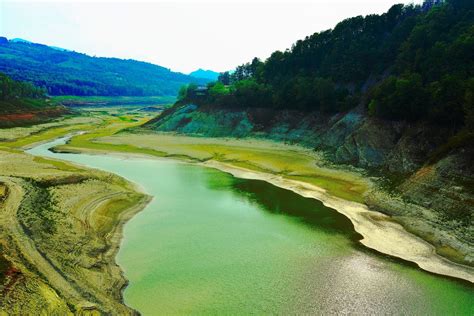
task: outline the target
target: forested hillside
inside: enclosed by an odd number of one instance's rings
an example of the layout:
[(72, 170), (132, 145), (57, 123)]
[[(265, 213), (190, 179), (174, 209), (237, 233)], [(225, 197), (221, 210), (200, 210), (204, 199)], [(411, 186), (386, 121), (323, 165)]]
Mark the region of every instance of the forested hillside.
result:
[(474, 1), (464, 0), (448, 0), (444, 2), (427, 1), (421, 6), (395, 4), (386, 14), (354, 17), (341, 22), (333, 29), (314, 34), (296, 42), (290, 50), (274, 52), (264, 63), (256, 58), (251, 62), (238, 67), (234, 73), (222, 73), (217, 83), (210, 84), (208, 93), (195, 93), (195, 87), (191, 86), (181, 91), (181, 101), (226, 108), (265, 108), (334, 113), (349, 110), (361, 104), (370, 115), (390, 120), (413, 121), (422, 120), (455, 128), (460, 128), (472, 119), (474, 110)]
[(53, 118), (65, 112), (65, 109), (61, 106), (59, 106), (46, 97), (44, 89), (38, 88), (28, 83), (20, 82), (13, 80), (4, 74), (0, 73), (0, 127), (14, 126), (19, 125), (39, 122)]
[(21, 98), (34, 98), (32, 99), (41, 98), (45, 98), (45, 91), (30, 84), (13, 80), (4, 74), (0, 73), (0, 100), (4, 101), (7, 100), (11, 100)]
[(175, 96), (180, 86), (191, 82), (200, 83), (205, 83), (207, 79), (199, 79), (179, 73), (173, 72), (166, 68), (148, 63), (134, 60), (127, 60), (112, 58), (93, 57), (79, 53), (27, 42), (9, 41), (5, 38), (0, 38), (0, 71), (10, 76), (15, 80), (28, 81), (39, 87), (44, 87), (49, 95), (67, 95), (90, 96), (94, 95), (111, 96)]

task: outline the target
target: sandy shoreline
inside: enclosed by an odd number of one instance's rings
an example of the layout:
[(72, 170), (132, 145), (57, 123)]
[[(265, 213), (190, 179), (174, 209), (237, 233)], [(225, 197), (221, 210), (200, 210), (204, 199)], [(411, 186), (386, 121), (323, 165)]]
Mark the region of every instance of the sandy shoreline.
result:
[(229, 173), (238, 178), (261, 180), (284, 189), (290, 190), (304, 197), (311, 198), (321, 201), (326, 206), (332, 208), (349, 218), (353, 224), (356, 231), (364, 237), (360, 241), (363, 245), (376, 251), (416, 263), (422, 269), (434, 273), (461, 279), (474, 283), (474, 268), (454, 263), (436, 254), (434, 246), (407, 231), (399, 224), (391, 220), (389, 216), (378, 212), (369, 210), (366, 205), (341, 199), (329, 195), (322, 189), (313, 185), (295, 180), (285, 179), (279, 176), (250, 170), (215, 161), (208, 161), (199, 165), (217, 169)]

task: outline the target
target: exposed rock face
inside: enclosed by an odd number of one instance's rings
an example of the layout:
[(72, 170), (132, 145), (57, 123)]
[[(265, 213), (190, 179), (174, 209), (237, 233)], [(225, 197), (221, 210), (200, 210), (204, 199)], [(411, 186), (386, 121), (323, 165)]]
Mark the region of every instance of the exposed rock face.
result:
[(371, 191), (366, 198), (367, 204), (377, 210), (390, 214), (402, 222), (405, 226), (442, 249), (447, 249), (446, 254), (465, 263), (474, 263), (474, 258), (469, 253), (474, 253), (474, 232), (472, 221), (474, 214), (474, 145), (455, 146), (436, 158), (436, 153), (447, 144), (454, 133), (450, 130), (421, 123), (417, 124), (385, 121), (368, 117), (362, 109), (356, 109), (344, 114), (328, 115), (290, 111), (277, 111), (265, 109), (227, 110), (220, 109), (200, 108), (194, 105), (185, 105), (171, 111), (149, 122), (145, 127), (159, 131), (168, 131), (212, 137), (259, 137), (298, 144), (324, 151), (329, 161), (341, 164), (351, 164), (391, 178), (389, 189)]
[(185, 105), (170, 113), (163, 115), (147, 124), (149, 128), (161, 131), (169, 131), (213, 137), (223, 137), (227, 136), (240, 137), (262, 137), (282, 141), (296, 143), (325, 151), (332, 161), (339, 163), (346, 163), (366, 168), (381, 167), (393, 172), (410, 173), (416, 170), (426, 162), (431, 152), (445, 142), (451, 135), (447, 130), (421, 124), (417, 125), (410, 125), (406, 123), (384, 121), (367, 117), (361, 110), (354, 110), (345, 114), (337, 114), (332, 116), (315, 113), (305, 113), (293, 111), (275, 111), (263, 109), (235, 110), (223, 110), (201, 109), (194, 105)]
[(254, 127), (250, 122), (245, 112), (231, 112), (221, 111), (217, 113), (205, 112), (197, 111), (195, 105), (186, 105), (174, 113), (174, 115), (169, 116), (167, 120), (160, 122), (159, 130), (166, 131), (177, 131), (188, 134), (198, 134), (213, 137), (225, 136), (242, 137), (250, 135)]

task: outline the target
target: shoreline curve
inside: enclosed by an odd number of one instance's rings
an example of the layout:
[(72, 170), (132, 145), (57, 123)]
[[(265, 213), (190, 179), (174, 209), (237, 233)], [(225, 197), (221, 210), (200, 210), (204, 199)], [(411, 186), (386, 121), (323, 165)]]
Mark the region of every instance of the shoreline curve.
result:
[(371, 210), (364, 204), (349, 201), (329, 195), (325, 190), (317, 186), (296, 180), (286, 179), (280, 176), (246, 169), (221, 162), (210, 160), (199, 164), (199, 165), (216, 169), (230, 174), (237, 178), (256, 180), (260, 180), (293, 192), (301, 196), (318, 200), (326, 206), (335, 210), (348, 218), (354, 226), (355, 231), (363, 237), (359, 242), (366, 247), (388, 255), (412, 262), (425, 271), (468, 281), (474, 284), (474, 268), (455, 263), (437, 254), (433, 245), (409, 232), (401, 225), (392, 220), (390, 216)]
[(453, 262), (437, 254), (433, 245), (406, 230), (403, 226), (393, 220), (389, 216), (379, 212), (371, 210), (364, 204), (345, 200), (328, 194), (324, 189), (314, 185), (300, 181), (287, 179), (277, 175), (252, 170), (213, 160), (201, 162), (181, 160), (170, 157), (160, 157), (139, 153), (131, 153), (109, 152), (84, 148), (74, 148), (74, 151), (62, 150), (60, 152), (114, 155), (129, 158), (144, 157), (150, 159), (169, 159), (216, 169), (228, 173), (237, 178), (256, 180), (261, 180), (281, 188), (292, 191), (301, 196), (318, 200), (326, 206), (335, 210), (349, 219), (354, 226), (354, 230), (363, 237), (359, 242), (366, 247), (384, 254), (414, 263), (421, 269), (431, 273), (450, 277), (474, 283), (474, 268)]

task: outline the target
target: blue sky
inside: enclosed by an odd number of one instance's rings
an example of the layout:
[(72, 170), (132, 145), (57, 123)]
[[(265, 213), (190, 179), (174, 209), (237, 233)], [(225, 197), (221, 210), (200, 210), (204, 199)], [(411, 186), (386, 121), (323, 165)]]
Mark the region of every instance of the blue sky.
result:
[(92, 55), (136, 59), (154, 63), (185, 73), (200, 68), (224, 71), (251, 60), (255, 56), (264, 59), (277, 49), (284, 50), (297, 40), (315, 32), (331, 28), (342, 19), (354, 16), (385, 12), (395, 3), (411, 3), (407, 1), (381, 0), (323, 0), (303, 1), (277, 0), (207, 1), (175, 0), (171, 2), (161, 0), (133, 1), (48, 1), (22, 1), (0, 0), (0, 35), (10, 38), (20, 37), (35, 42), (61, 47)]

